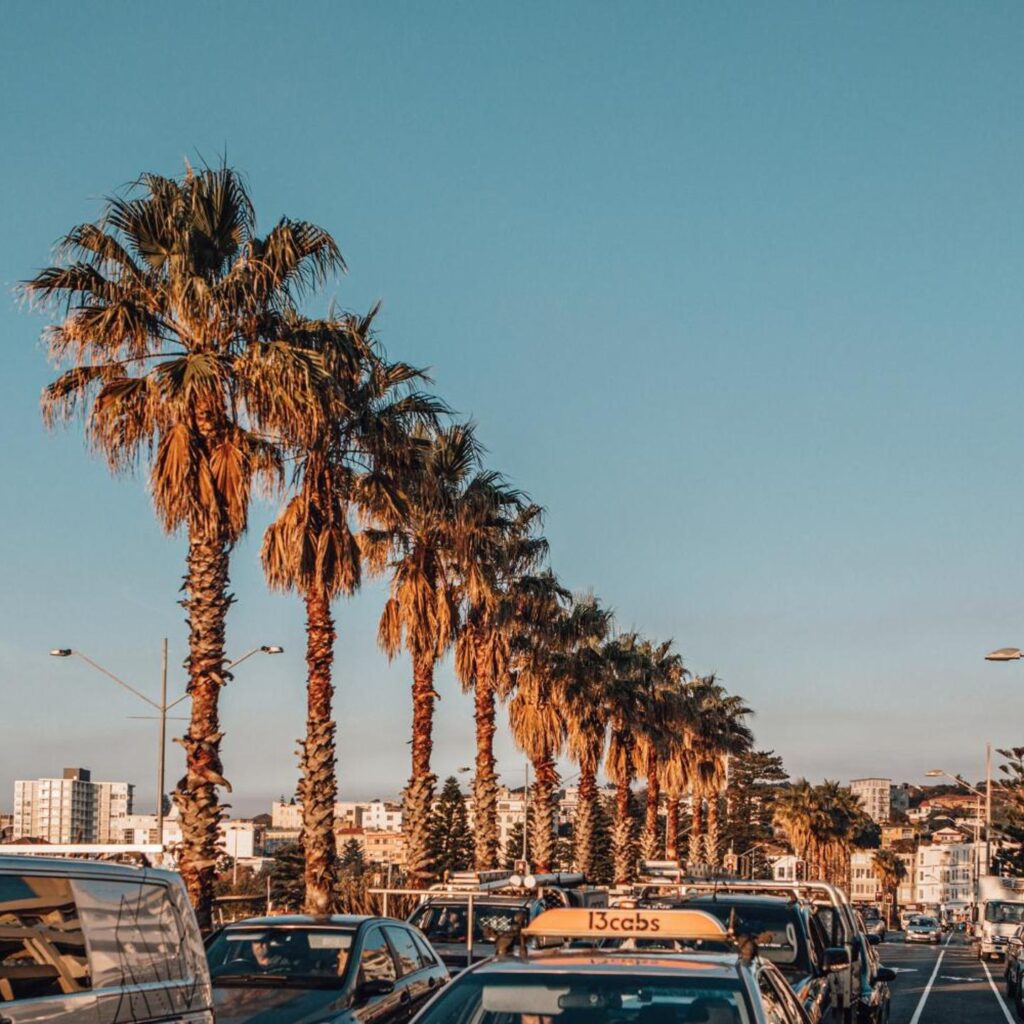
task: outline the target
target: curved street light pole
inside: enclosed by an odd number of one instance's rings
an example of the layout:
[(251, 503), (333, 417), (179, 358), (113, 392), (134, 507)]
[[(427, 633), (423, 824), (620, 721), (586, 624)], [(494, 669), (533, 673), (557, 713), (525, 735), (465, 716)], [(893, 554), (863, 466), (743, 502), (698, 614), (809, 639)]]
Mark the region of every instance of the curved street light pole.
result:
[[(168, 705), (167, 698), (168, 642), (166, 637), (162, 642), (161, 673), (161, 695), (159, 704), (82, 652), (71, 648), (52, 649), (49, 653), (54, 657), (66, 658), (76, 656), (123, 688), (158, 711), (159, 731), (157, 778), (157, 833), (159, 845), (163, 846), (164, 800), (166, 761), (166, 734), (167, 712), (189, 697), (187, 692)], [(278, 654), (283, 653), (283, 648), (276, 645), (261, 645), (226, 666), (229, 670), (256, 653)]]

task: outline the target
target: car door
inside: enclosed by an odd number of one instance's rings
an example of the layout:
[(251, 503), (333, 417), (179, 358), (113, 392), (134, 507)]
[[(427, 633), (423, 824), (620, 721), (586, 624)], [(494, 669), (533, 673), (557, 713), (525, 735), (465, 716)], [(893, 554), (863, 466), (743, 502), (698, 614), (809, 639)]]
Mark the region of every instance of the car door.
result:
[(433, 988), (432, 977), (426, 969), (421, 957), (420, 951), (411, 932), (403, 926), (389, 924), (384, 926), (385, 933), (391, 945), (397, 963), (399, 974), (397, 985), (399, 989), (405, 1019), (409, 1019), (423, 1004)]
[(365, 928), (359, 940), (358, 965), (354, 986), (352, 1014), (357, 1020), (366, 1024), (393, 1024), (404, 1019), (404, 1009), (398, 984), (398, 972), (392, 950), (380, 925), (374, 924)]

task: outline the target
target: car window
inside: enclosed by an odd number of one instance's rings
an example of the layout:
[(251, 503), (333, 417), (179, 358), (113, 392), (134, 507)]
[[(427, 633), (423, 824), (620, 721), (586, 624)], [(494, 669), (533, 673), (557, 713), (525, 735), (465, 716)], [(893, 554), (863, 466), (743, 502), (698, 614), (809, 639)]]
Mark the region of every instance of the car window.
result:
[(25, 875), (0, 875), (0, 1003), (80, 992), (91, 988), (91, 975), (81, 920), (70, 882), (65, 878)]
[(427, 968), (435, 966), (438, 962), (437, 957), (424, 938), (416, 931), (409, 932), (413, 937), (419, 951), (421, 964)]
[(774, 983), (770, 974), (767, 970), (763, 969), (757, 972), (759, 990), (764, 1014), (765, 1024), (791, 1024), (791, 1018), (788, 1012), (787, 1005)]
[(364, 940), (360, 956), (359, 975), (359, 981), (382, 980), (394, 981), (398, 978), (391, 951), (380, 928), (375, 927), (368, 932)]
[(119, 987), (126, 984), (138, 984), (185, 979), (190, 975), (185, 944), (175, 906), (165, 886), (130, 880), (77, 879), (73, 882), (80, 912), (88, 932), (94, 988)]
[(800, 1005), (791, 988), (783, 977), (766, 965), (761, 977), (767, 977), (770, 983), (774, 988), (779, 1001), (785, 1013), (784, 1021), (800, 1022), (803, 1018)]
[(419, 952), (411, 934), (405, 929), (395, 926), (386, 926), (384, 930), (394, 950), (399, 967), (400, 976), (404, 976), (415, 972), (421, 968)]
[(206, 949), (212, 980), (229, 979), (234, 975), (283, 974), (291, 978), (336, 979), (345, 976), (354, 933), (351, 929), (307, 927), (281, 927), (259, 923), (243, 924), (228, 926), (214, 937)]

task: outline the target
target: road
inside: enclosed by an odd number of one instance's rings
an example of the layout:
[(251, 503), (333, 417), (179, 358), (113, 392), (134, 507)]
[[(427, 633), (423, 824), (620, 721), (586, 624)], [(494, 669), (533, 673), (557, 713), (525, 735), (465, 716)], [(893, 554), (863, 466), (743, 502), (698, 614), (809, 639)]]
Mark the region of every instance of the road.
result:
[(892, 996), (891, 1024), (1018, 1024), (1013, 1003), (1005, 998), (1001, 964), (989, 960), (983, 966), (961, 935), (954, 935), (939, 946), (905, 945), (901, 934), (897, 933), (878, 947), (883, 964), (898, 971), (897, 980), (891, 984)]

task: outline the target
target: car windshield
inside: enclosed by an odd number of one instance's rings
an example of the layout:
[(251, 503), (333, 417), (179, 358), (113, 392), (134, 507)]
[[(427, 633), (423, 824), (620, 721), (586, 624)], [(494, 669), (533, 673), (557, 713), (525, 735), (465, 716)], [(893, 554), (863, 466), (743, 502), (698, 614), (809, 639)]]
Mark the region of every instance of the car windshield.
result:
[(986, 905), (985, 920), (992, 923), (1019, 923), (1024, 921), (1024, 903), (990, 902)]
[(213, 939), (206, 952), (213, 981), (244, 978), (258, 982), (263, 977), (268, 982), (284, 979), (290, 982), (306, 979), (322, 987), (324, 983), (343, 984), (354, 934), (353, 929), (273, 926), (228, 927)]
[(750, 936), (757, 940), (758, 950), (762, 956), (787, 971), (797, 970), (807, 973), (811, 971), (809, 955), (797, 909), (791, 904), (782, 901), (778, 904), (746, 904), (736, 901), (708, 901), (688, 905), (710, 913), (739, 936)]
[[(433, 943), (465, 943), (467, 939), (467, 904), (427, 904), (415, 912), (409, 922), (420, 929)], [(526, 907), (474, 902), (474, 917), (473, 934), (474, 942), (493, 942), (499, 934), (515, 932), (527, 922), (529, 915)]]
[(934, 918), (925, 916), (918, 916), (911, 919), (910, 924), (912, 927), (933, 928), (937, 927), (937, 922)]
[(861, 911), (862, 918), (866, 923), (880, 920), (880, 914), (878, 910), (874, 908), (863, 908)]
[(738, 980), (701, 977), (651, 977), (615, 975), (545, 974), (535, 972), (499, 977), (469, 973), (457, 980), (418, 1017), (418, 1024), (685, 1024), (691, 1020), (719, 1024), (747, 1024), (750, 1020)]

